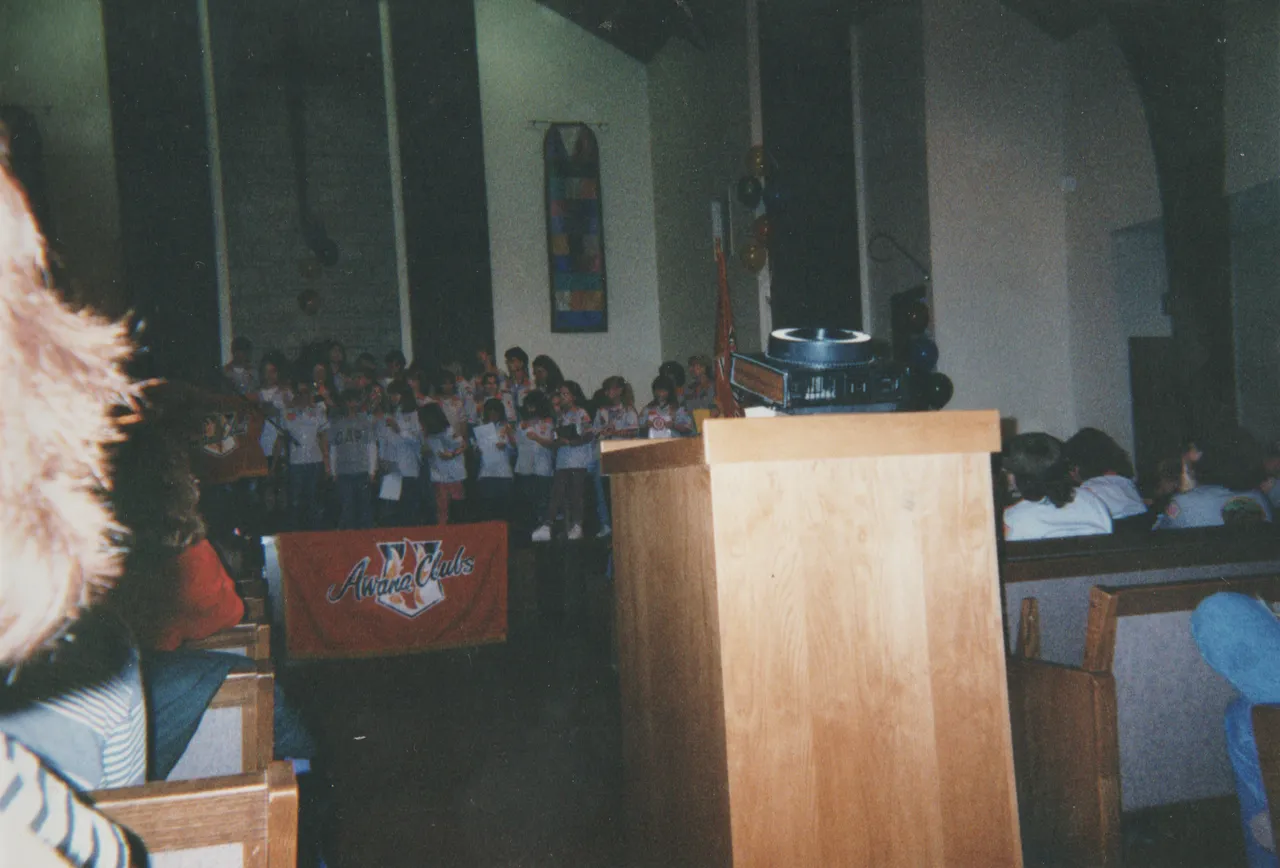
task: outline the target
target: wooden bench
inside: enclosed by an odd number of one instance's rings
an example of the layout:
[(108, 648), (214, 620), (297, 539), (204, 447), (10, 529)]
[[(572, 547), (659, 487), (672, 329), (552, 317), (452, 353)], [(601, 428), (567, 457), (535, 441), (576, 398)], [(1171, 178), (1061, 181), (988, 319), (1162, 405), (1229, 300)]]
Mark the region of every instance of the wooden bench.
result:
[(255, 661), (270, 661), (270, 628), (268, 624), (246, 621), (220, 631), (204, 639), (185, 643), (184, 648), (241, 654)]
[(213, 698), (184, 753), (167, 777), (167, 781), (191, 780), (231, 774), (258, 772), (266, 768), (273, 759), (274, 737), (274, 678), (269, 662), (257, 662), (252, 669), (231, 672)]
[[(1018, 643), (1023, 652), (1009, 659), (1010, 700), (1024, 845), (1030, 864), (1075, 864), (1109, 866), (1121, 864), (1121, 811), (1232, 794), (1234, 789), (1223, 733), (1223, 712), (1234, 693), (1201, 659), (1189, 631), (1190, 614), (1202, 599), (1220, 591), (1232, 591), (1280, 601), (1280, 576), (1270, 575), (1123, 587), (1096, 587), (1091, 591), (1082, 666), (1072, 666), (1030, 658), (1038, 642), (1033, 629), (1025, 630)], [(1029, 624), (1037, 617), (1034, 604), (1019, 607)]]
[(1023, 599), (1037, 598), (1041, 613), (1041, 659), (1077, 666), (1082, 666), (1090, 589), (1095, 585), (1122, 586), (1188, 581), (1218, 577), (1280, 573), (1280, 528), (1214, 528), (1004, 543), (999, 554), (1008, 643), (1012, 647), (1019, 630), (1018, 619)]
[(298, 788), (292, 768), (287, 762), (274, 762), (257, 772), (187, 781), (163, 781), (142, 786), (93, 792), (88, 797), (102, 812), (137, 835), (145, 845), (154, 868), (179, 865), (183, 868), (295, 868), (297, 857), (298, 816)]

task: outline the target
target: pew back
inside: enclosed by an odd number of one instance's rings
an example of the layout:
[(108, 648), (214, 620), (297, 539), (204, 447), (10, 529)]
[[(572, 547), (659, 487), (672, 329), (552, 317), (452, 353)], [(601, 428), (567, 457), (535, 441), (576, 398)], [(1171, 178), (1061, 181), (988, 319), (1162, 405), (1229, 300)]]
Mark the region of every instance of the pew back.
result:
[(269, 765), (273, 757), (274, 681), (269, 663), (259, 662), (253, 670), (230, 673), (206, 710), (187, 748), (167, 777), (166, 781), (179, 781), (262, 771)]
[(89, 796), (102, 812), (137, 835), (146, 846), (153, 868), (295, 868), (297, 856), (297, 783), (290, 764), (277, 761), (254, 773), (189, 781), (163, 781), (136, 787), (97, 791)]
[(1224, 710), (1235, 695), (1231, 687), (1202, 660), (1191, 634), (1190, 615), (1201, 600), (1221, 590), (1280, 600), (1280, 576), (1271, 575), (1124, 587), (1100, 586), (1091, 591), (1083, 669), (1114, 676), (1123, 810), (1130, 811), (1154, 806), (1232, 795), (1235, 785), (1227, 755), (1223, 725)]

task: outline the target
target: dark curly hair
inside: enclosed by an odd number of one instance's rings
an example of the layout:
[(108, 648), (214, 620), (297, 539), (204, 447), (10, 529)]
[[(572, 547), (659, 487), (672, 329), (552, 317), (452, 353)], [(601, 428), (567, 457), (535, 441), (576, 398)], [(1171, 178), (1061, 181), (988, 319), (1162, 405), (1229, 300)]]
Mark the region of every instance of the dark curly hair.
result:
[(1076, 468), (1081, 480), (1091, 479), (1111, 473), (1130, 478), (1134, 476), (1133, 464), (1125, 450), (1113, 439), (1103, 431), (1089, 426), (1081, 429), (1064, 444), (1064, 454), (1068, 464)]
[(1063, 443), (1046, 433), (1029, 433), (1016, 436), (1009, 442), (1002, 461), (1004, 469), (1013, 474), (1015, 484), (1024, 499), (1035, 502), (1047, 499), (1056, 507), (1060, 508), (1073, 501), (1075, 492), (1075, 484), (1070, 475), (1071, 468), (1064, 456)]

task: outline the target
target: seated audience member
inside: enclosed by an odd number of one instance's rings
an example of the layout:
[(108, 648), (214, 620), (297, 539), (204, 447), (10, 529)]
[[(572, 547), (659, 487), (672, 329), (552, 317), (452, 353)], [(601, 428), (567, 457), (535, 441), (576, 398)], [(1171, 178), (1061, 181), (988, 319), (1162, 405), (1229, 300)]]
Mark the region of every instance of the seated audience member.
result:
[(244, 614), (243, 602), (209, 539), (199, 508), (199, 489), (191, 469), (188, 438), (182, 428), (183, 420), (154, 418), (129, 427), (127, 440), (117, 447), (114, 454), (112, 504), (119, 521), (131, 529), (122, 578), (110, 597), (110, 605), (129, 626), (142, 648), (171, 651), (187, 641), (202, 639), (240, 622)]
[(1002, 464), (1022, 498), (1004, 510), (1004, 538), (1011, 541), (1105, 534), (1112, 533), (1112, 519), (1105, 503), (1095, 494), (1076, 487), (1060, 441), (1044, 432), (1017, 435), (1010, 442)]
[(1124, 449), (1109, 436), (1098, 429), (1086, 427), (1077, 432), (1064, 445), (1064, 454), (1079, 487), (1098, 496), (1106, 505), (1116, 528), (1127, 527), (1149, 530), (1154, 519), (1133, 478), (1134, 473), (1132, 463)]
[[(117, 529), (100, 492), (107, 486), (103, 446), (116, 435), (116, 411), (122, 402), (132, 402), (137, 392), (122, 369), (129, 350), (125, 327), (68, 309), (44, 283), (46, 268), (44, 245), (18, 184), (0, 168), (0, 347), (0, 385), (8, 411), (0, 415), (0, 503), (7, 514), (0, 531), (4, 562), (0, 574), (0, 682), (19, 668), (38, 667), (71, 645), (65, 639), (78, 633), (76, 618), (99, 599), (119, 572)], [(124, 831), (91, 807), (21, 739), (0, 732), (0, 853), (16, 865), (126, 866), (131, 861)], [(110, 765), (137, 755), (127, 749), (113, 756)]]
[(1252, 707), (1257, 704), (1280, 704), (1280, 622), (1263, 600), (1235, 593), (1218, 593), (1202, 601), (1191, 617), (1192, 634), (1206, 663), (1226, 679), (1240, 696), (1226, 708), (1225, 728), (1228, 753), (1235, 778), (1249, 868), (1277, 868), (1276, 845), (1252, 722)]
[(1156, 521), (1156, 529), (1177, 529), (1270, 522), (1272, 518), (1270, 502), (1261, 489), (1264, 483), (1264, 461), (1262, 449), (1249, 433), (1240, 428), (1233, 428), (1206, 440), (1194, 467), (1196, 483), (1193, 489), (1177, 493)]

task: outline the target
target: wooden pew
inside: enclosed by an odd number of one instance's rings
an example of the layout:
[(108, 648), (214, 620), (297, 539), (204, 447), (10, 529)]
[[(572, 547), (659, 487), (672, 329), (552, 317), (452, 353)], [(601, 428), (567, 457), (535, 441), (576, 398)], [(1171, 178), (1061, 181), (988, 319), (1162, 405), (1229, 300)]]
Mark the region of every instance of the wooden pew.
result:
[(168, 777), (167, 781), (190, 780), (239, 773), (261, 772), (273, 759), (274, 735), (274, 678), (269, 662), (257, 662), (253, 668), (230, 673), (220, 689), (214, 696), (186, 750)]
[[(1199, 601), (1218, 591), (1232, 591), (1280, 601), (1280, 576), (1272, 575), (1122, 587), (1095, 587), (1091, 592), (1082, 666), (1070, 666), (1014, 655), (1008, 664), (1019, 799), (1028, 864), (1119, 865), (1121, 857), (1121, 811), (1233, 793), (1223, 734), (1223, 713), (1233, 691), (1199, 659), (1186, 622)], [(1037, 636), (1023, 637), (1022, 647), (1035, 646)], [(1163, 683), (1152, 675), (1167, 666)], [(1133, 626), (1122, 635), (1121, 621)]]
[(999, 554), (1008, 644), (1012, 647), (1018, 634), (1021, 600), (1036, 597), (1041, 613), (1042, 659), (1075, 666), (1082, 666), (1090, 589), (1095, 585), (1122, 586), (1199, 580), (1224, 576), (1280, 573), (1280, 533), (1273, 527), (1255, 528), (1217, 528), (1003, 543)]
[(1274, 836), (1280, 828), (1280, 705), (1256, 705), (1252, 712), (1255, 741), (1258, 749), (1260, 764)]
[(256, 661), (270, 661), (270, 628), (268, 624), (246, 621), (214, 634), (204, 639), (186, 643), (184, 647), (192, 649), (242, 654)]
[(297, 857), (298, 815), (298, 788), (292, 768), (287, 762), (273, 762), (263, 769), (252, 773), (187, 781), (165, 781), (134, 787), (93, 792), (88, 796), (102, 812), (137, 835), (144, 842), (153, 866), (180, 865), (184, 868), (295, 868)]

